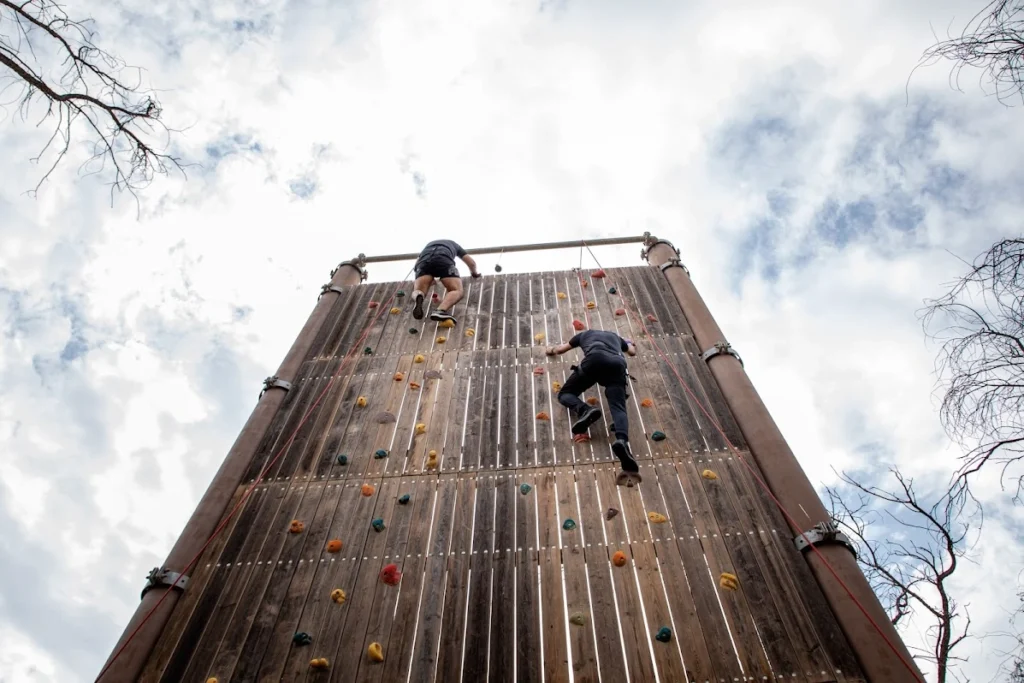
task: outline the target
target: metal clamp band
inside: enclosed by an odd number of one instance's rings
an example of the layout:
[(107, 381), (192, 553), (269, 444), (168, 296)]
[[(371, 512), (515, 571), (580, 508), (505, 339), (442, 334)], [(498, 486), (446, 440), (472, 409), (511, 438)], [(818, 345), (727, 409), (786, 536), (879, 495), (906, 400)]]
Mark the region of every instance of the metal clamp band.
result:
[(355, 259), (341, 262), (338, 266), (330, 271), (330, 276), (333, 278), (340, 268), (347, 265), (357, 269), (360, 273), (360, 281), (365, 281), (368, 276), (368, 271), (364, 268), (365, 264), (365, 254), (361, 254)]
[(666, 240), (655, 238), (652, 235), (651, 238), (645, 241), (645, 245), (641, 252), (641, 258), (644, 260), (648, 260), (648, 256), (650, 251), (659, 244), (663, 244), (669, 246), (675, 253), (678, 259), (680, 255), (680, 251), (670, 242)]
[(290, 382), (280, 379), (276, 376), (272, 376), (266, 378), (263, 382), (263, 389), (259, 394), (260, 399), (265, 392), (273, 388), (279, 388), (287, 392), (292, 388), (292, 384)]
[[(340, 286), (329, 283), (322, 285), (320, 294), (318, 297), (318, 299), (328, 292), (334, 292), (339, 294), (343, 293), (344, 289)], [(332, 275), (333, 278), (333, 272)]]
[(141, 593), (140, 599), (145, 596), (148, 591), (163, 586), (167, 586), (180, 591), (184, 591), (189, 581), (189, 577), (181, 573), (173, 572), (161, 567), (154, 567), (147, 576), (147, 581)]
[(857, 551), (846, 535), (839, 531), (835, 524), (831, 522), (820, 522), (802, 534), (794, 537), (794, 542), (798, 551), (805, 552), (815, 545), (837, 544), (846, 548), (857, 558)]
[(690, 272), (686, 266), (678, 259), (671, 259), (665, 263), (660, 266), (660, 270), (663, 272), (667, 271), (669, 268), (676, 267), (682, 268), (685, 273), (689, 276)]
[(717, 355), (724, 354), (730, 355), (736, 358), (743, 367), (743, 360), (735, 350), (731, 346), (728, 342), (723, 341), (721, 342), (716, 342), (713, 346), (702, 353), (701, 357), (705, 362)]

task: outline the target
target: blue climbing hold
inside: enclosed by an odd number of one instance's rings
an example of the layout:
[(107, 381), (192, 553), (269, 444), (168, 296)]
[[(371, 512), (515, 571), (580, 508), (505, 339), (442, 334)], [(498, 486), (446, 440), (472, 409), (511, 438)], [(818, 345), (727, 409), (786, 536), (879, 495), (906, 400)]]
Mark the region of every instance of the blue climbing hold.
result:
[(656, 636), (656, 640), (666, 643), (671, 640), (671, 629), (668, 627), (661, 627)]
[(407, 331), (411, 334), (418, 334), (418, 329), (414, 327), (412, 327)]
[(616, 294), (617, 292), (617, 288), (614, 286), (613, 286), (608, 289), (609, 294)]
[(378, 449), (374, 454), (375, 459), (380, 459), (388, 457), (388, 451), (384, 449)]
[(520, 490), (523, 495), (527, 494), (531, 491), (532, 487), (529, 483), (524, 483), (520, 486)]
[(403, 290), (398, 290), (395, 295), (398, 299), (405, 296), (405, 291)]
[(666, 434), (660, 431), (654, 431), (651, 436), (652, 441), (661, 441), (667, 439)]
[(364, 348), (363, 353), (366, 355), (372, 355), (373, 352), (371, 347), (368, 346)]
[(373, 528), (376, 532), (380, 532), (384, 530), (385, 526), (383, 518), (378, 518), (373, 520), (371, 524)]
[(308, 645), (312, 643), (312, 637), (308, 633), (304, 632), (296, 632), (293, 637), (293, 642), (298, 645), (303, 646)]
[(398, 499), (398, 503), (403, 505), (407, 504), (410, 500), (410, 493), (409, 495), (408, 493), (403, 495)]
[(339, 454), (337, 457), (337, 463), (342, 466), (347, 465), (348, 461), (348, 456), (344, 454)]
[(574, 520), (570, 518), (567, 518), (562, 525), (564, 530), (572, 530), (576, 528), (576, 524)]

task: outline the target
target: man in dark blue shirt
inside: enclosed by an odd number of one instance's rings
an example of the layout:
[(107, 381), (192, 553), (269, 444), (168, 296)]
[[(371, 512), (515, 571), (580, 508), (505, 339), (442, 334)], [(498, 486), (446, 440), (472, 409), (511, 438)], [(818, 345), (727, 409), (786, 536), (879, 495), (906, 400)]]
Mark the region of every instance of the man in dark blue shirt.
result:
[(476, 278), (480, 277), (475, 260), (458, 244), (451, 240), (436, 240), (427, 244), (421, 252), (416, 262), (415, 269), (414, 297), (415, 301), (413, 316), (418, 320), (423, 318), (423, 302), (426, 293), (433, 284), (435, 278), (439, 279), (447, 291), (441, 302), (430, 315), (430, 320), (456, 322), (455, 318), (450, 312), (463, 295), (463, 285), (455, 261), (456, 257), (462, 259), (470, 269), (472, 277)]
[(578, 396), (595, 384), (604, 387), (612, 417), (616, 441), (611, 448), (620, 461), (624, 472), (635, 473), (640, 470), (630, 451), (628, 441), (628, 418), (626, 406), (627, 367), (624, 352), (631, 356), (636, 356), (635, 346), (614, 332), (598, 330), (587, 330), (577, 334), (566, 343), (550, 347), (545, 352), (550, 356), (563, 354), (574, 348), (580, 348), (584, 354), (583, 359), (559, 391), (558, 400), (575, 414), (577, 419), (572, 426), (572, 434), (585, 434), (592, 423), (600, 419), (602, 414), (598, 407), (586, 405)]

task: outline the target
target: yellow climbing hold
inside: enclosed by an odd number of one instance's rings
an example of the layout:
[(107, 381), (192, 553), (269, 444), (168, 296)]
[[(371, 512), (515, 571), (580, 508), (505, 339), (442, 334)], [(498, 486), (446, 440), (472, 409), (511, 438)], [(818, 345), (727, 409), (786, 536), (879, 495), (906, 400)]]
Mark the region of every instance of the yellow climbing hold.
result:
[(558, 299), (563, 300), (567, 298), (567, 297), (566, 293), (562, 292), (557, 292), (557, 297)]
[(359, 396), (356, 403), (358, 407), (366, 407), (368, 403), (367, 398), (364, 396)]
[(437, 454), (436, 450), (431, 450), (428, 454), (428, 459), (426, 464), (426, 468), (433, 469), (437, 467)]
[(212, 678), (207, 679), (207, 683), (218, 683), (218, 679), (214, 677), (210, 677)]
[(560, 390), (562, 386), (560, 382), (556, 381), (552, 382), (552, 389), (556, 392)]
[(378, 662), (384, 662), (384, 657), (382, 647), (380, 643), (374, 642), (369, 645), (367, 653), (371, 661)]
[(417, 423), (415, 427), (415, 434), (420, 435), (425, 434), (426, 430), (426, 425), (423, 423)]
[(467, 328), (465, 332), (465, 336), (468, 337), (474, 337), (475, 335), (475, 330), (472, 328)]
[(346, 599), (346, 595), (343, 589), (338, 588), (331, 591), (331, 600), (338, 604), (343, 604)]
[(728, 590), (734, 591), (738, 589), (738, 580), (736, 576), (730, 573), (723, 572), (720, 576), (719, 584), (721, 588)]
[(648, 513), (648, 517), (651, 523), (659, 524), (667, 521), (667, 517), (661, 513), (655, 512)]
[(398, 307), (392, 307), (390, 310), (390, 314), (395, 315), (395, 314), (399, 314), (402, 310)]
[(545, 338), (545, 334), (543, 333), (539, 333), (534, 336), (536, 342), (543, 342)]
[(455, 322), (451, 320), (444, 320), (439, 323), (439, 327), (446, 328), (455, 328)]
[(596, 303), (593, 301), (588, 301), (586, 305), (587, 308), (592, 310), (596, 308)]
[(442, 344), (446, 342), (446, 337), (442, 336), (438, 336), (435, 340), (437, 344)]
[(329, 663), (327, 658), (317, 658), (310, 661), (310, 667), (314, 669), (325, 670), (329, 668)]
[(425, 356), (421, 354), (418, 354), (414, 356), (414, 362), (417, 363), (423, 363), (425, 360)]
[(714, 480), (718, 478), (717, 474), (713, 471), (709, 469), (702, 470), (702, 477), (709, 480)]

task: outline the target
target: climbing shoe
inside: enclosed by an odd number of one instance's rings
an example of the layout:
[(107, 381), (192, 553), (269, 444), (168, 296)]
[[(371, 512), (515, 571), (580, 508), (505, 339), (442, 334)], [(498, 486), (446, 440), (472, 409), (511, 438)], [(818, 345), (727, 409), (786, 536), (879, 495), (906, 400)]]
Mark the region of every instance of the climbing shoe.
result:
[(612, 446), (613, 453), (619, 458), (623, 472), (634, 473), (639, 471), (639, 467), (637, 462), (633, 457), (630, 451), (628, 443), (621, 439), (617, 439)]
[(415, 296), (415, 305), (413, 311), (413, 317), (418, 320), (422, 319), (424, 315), (423, 307), (423, 303), (424, 297), (421, 292), (417, 292)]
[(601, 410), (595, 407), (590, 407), (587, 411), (582, 414), (577, 421), (573, 423), (571, 430), (573, 434), (583, 434), (587, 432), (591, 424), (597, 421), (601, 418), (602, 414)]
[(457, 322), (456, 318), (446, 311), (438, 310), (434, 310), (430, 315), (431, 320), (440, 322), (445, 321), (450, 321), (453, 323)]

